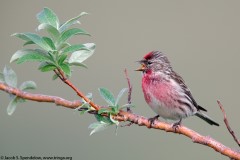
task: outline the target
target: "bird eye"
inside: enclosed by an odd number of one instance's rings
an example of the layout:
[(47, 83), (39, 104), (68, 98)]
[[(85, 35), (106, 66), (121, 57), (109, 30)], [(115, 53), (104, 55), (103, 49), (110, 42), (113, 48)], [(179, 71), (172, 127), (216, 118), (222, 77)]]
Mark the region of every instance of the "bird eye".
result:
[(148, 61), (147, 64), (150, 65), (153, 63), (150, 61)]

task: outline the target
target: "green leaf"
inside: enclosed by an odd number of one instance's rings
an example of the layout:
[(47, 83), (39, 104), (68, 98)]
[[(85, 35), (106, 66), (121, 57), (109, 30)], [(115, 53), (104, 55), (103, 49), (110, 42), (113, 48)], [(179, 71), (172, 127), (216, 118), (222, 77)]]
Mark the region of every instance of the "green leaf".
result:
[(58, 52), (50, 52), (46, 53), (49, 55), (49, 60), (54, 64), (55, 64), (55, 60), (56, 54)]
[(114, 106), (115, 104), (115, 99), (113, 95), (110, 91), (105, 88), (100, 88), (98, 89), (101, 96), (110, 106)]
[(0, 83), (4, 83), (5, 82), (3, 73), (0, 73)]
[(47, 63), (41, 63), (41, 64), (38, 69), (42, 71), (43, 72), (51, 71), (57, 68), (55, 65)]
[(102, 122), (96, 122), (89, 125), (89, 129), (93, 129), (92, 130), (90, 134), (91, 135), (97, 132), (98, 132), (102, 131), (106, 129), (111, 125), (113, 125), (111, 123), (107, 123), (100, 121)]
[(39, 46), (44, 49), (48, 51), (51, 51), (52, 50), (50, 46), (48, 44), (43, 38), (36, 34), (32, 33), (15, 33), (14, 36), (18, 37), (27, 41), (32, 41)]
[(75, 66), (79, 66), (87, 69), (88, 68), (85, 64), (76, 62), (72, 63), (69, 65)]
[(62, 54), (76, 52), (74, 51), (83, 50), (88, 50), (85, 45), (81, 44), (77, 44), (79, 45), (73, 45), (69, 46), (62, 51)]
[(112, 123), (109, 117), (106, 117), (99, 114), (96, 114), (94, 115), (97, 121), (99, 122), (103, 121), (101, 122), (108, 123)]
[(18, 97), (17, 98), (17, 103), (21, 103), (26, 102), (26, 99), (25, 99)]
[(58, 46), (57, 47), (58, 52), (59, 51), (67, 47), (71, 46), (70, 43), (64, 42), (66, 43), (63, 43)]
[(11, 58), (10, 63), (11, 63), (20, 59), (21, 58), (25, 58), (23, 57), (29, 54), (33, 54), (43, 57), (43, 60), (50, 61), (52, 61), (52, 58), (47, 55), (48, 53), (43, 50), (39, 49), (34, 49), (36, 50), (30, 49), (22, 49), (24, 50), (19, 50), (16, 52), (15, 52)]
[(19, 33), (15, 33), (10, 36), (14, 36), (26, 41), (30, 41), (32, 40), (28, 38), (25, 34)]
[(55, 40), (57, 40), (59, 38), (60, 34), (58, 30), (56, 28), (49, 24), (43, 23), (44, 24), (40, 24), (38, 27), (38, 30), (42, 30), (42, 29), (46, 30), (51, 37)]
[(70, 26), (75, 24), (80, 23), (78, 20), (81, 16), (86, 15), (89, 13), (83, 12), (81, 14), (76, 17), (73, 18), (67, 21), (63, 24), (60, 26), (59, 31), (62, 32), (69, 28)]
[(18, 103), (21, 103), (26, 101), (26, 99), (21, 98), (14, 95), (15, 96), (11, 97), (11, 100), (7, 108), (7, 111), (8, 115), (12, 115), (16, 109)]
[(14, 96), (8, 105), (7, 110), (8, 115), (12, 115), (16, 109), (16, 108), (18, 101), (18, 97)]
[(47, 62), (51, 62), (51, 61), (50, 57), (42, 54), (38, 52), (30, 52), (26, 54), (25, 54), (18, 58), (17, 63), (19, 64), (30, 61), (37, 61), (41, 62), (45, 61)]
[(59, 59), (58, 62), (58, 64), (61, 64), (59, 65), (63, 64), (67, 57), (67, 54), (62, 54)]
[(52, 78), (52, 80), (56, 80), (58, 77), (57, 73), (56, 75), (55, 73)]
[(123, 88), (119, 93), (116, 99), (115, 106), (119, 103), (119, 101), (125, 92), (128, 91), (128, 88)]
[(108, 106), (111, 107), (112, 112), (111, 113), (111, 114), (115, 114), (114, 115), (119, 113), (119, 105), (115, 105), (117, 106)]
[(40, 54), (45, 55), (49, 55), (49, 52), (45, 50), (41, 49), (34, 49), (34, 51), (38, 52)]
[(85, 43), (87, 44), (82, 44), (89, 50), (81, 50), (74, 52), (73, 52), (68, 61), (68, 63), (72, 64), (73, 63), (81, 63), (88, 58), (94, 53), (95, 49), (95, 44), (93, 43)]
[(71, 74), (71, 72), (69, 64), (64, 63), (60, 65), (61, 68), (66, 75), (70, 76)]
[(90, 34), (83, 30), (78, 28), (73, 28), (68, 30), (67, 30), (62, 33), (59, 39), (58, 44), (64, 43), (66, 41), (70, 38), (75, 35), (90, 35)]
[(80, 110), (80, 115), (82, 115), (88, 112), (90, 110), (82, 110), (81, 112)]
[(31, 89), (36, 89), (37, 87), (36, 83), (32, 81), (26, 81), (22, 83), (19, 88), (20, 90), (25, 91)]
[(44, 41), (50, 46), (52, 50), (56, 50), (55, 44), (53, 43), (52, 39), (47, 37), (43, 37)]
[(107, 113), (111, 113), (112, 112), (111, 108), (100, 108), (102, 109), (98, 110), (98, 114)]
[(45, 23), (50, 25), (56, 28), (57, 30), (59, 27), (59, 20), (57, 16), (52, 10), (48, 8), (44, 8), (41, 12), (37, 14), (37, 18), (40, 23)]
[(31, 53), (35, 54), (34, 53), (38, 54), (35, 52), (38, 52), (32, 49), (22, 49), (24, 50), (19, 50), (13, 54), (13, 55), (10, 60), (10, 64), (11, 63), (17, 60), (23, 56), (27, 54)]
[(16, 73), (10, 68), (11, 67), (5, 66), (3, 72), (4, 78), (4, 82), (5, 80), (6, 84), (12, 87), (15, 87), (16, 89), (17, 85), (17, 77)]
[(24, 46), (32, 44), (36, 44), (34, 42), (30, 40), (30, 41), (25, 42), (23, 45)]

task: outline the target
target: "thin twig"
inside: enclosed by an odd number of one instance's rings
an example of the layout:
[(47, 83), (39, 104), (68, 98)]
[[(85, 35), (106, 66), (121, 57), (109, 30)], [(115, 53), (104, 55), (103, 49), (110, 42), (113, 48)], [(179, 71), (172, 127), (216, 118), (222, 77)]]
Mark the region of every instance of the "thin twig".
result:
[(57, 69), (52, 70), (55, 72), (55, 73), (60, 79), (61, 80), (63, 81), (63, 78), (62, 77)]
[[(128, 74), (126, 67), (124, 71), (125, 75), (128, 85), (128, 104), (131, 104), (132, 103), (131, 99), (132, 95), (131, 97), (132, 93), (132, 87), (129, 76), (128, 75)], [(128, 127), (132, 125), (134, 123), (130, 122), (124, 125), (121, 125), (121, 127), (125, 127), (128, 126)], [(127, 107), (127, 112), (132, 112), (130, 108), (131, 107)]]
[(87, 103), (91, 105), (95, 110), (99, 110), (100, 108), (99, 106), (94, 103), (79, 90), (78, 91), (77, 87), (74, 86), (72, 82), (68, 79), (67, 78), (62, 70), (58, 68), (57, 71), (58, 69), (58, 75), (61, 80), (66, 84), (72, 88), (77, 94), (79, 96)]
[(232, 136), (237, 144), (240, 146), (240, 139), (239, 141), (235, 134), (233, 130), (231, 128), (228, 121), (225, 110), (224, 110), (223, 106), (219, 100), (217, 102), (224, 116), (224, 122), (229, 132)]
[[(128, 76), (127, 69), (124, 70), (124, 71), (126, 79), (127, 79), (128, 87), (128, 104), (129, 104), (133, 103), (131, 101), (132, 90), (132, 86), (130, 82), (130, 80)], [(130, 107), (127, 107), (127, 111), (130, 111)]]

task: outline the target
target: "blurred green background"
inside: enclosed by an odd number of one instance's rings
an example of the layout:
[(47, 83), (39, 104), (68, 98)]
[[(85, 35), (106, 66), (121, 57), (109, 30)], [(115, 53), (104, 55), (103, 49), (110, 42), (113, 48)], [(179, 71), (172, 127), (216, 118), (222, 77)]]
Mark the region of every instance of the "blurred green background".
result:
[[(62, 22), (77, 15), (84, 10), (91, 14), (81, 18), (81, 27), (91, 33), (92, 37), (76, 37), (70, 42), (74, 43), (93, 42), (97, 44), (95, 54), (85, 62), (90, 69), (75, 68), (71, 81), (85, 93), (92, 92), (96, 103), (106, 105), (97, 92), (98, 87), (107, 87), (116, 95), (120, 89), (127, 86), (123, 71), (127, 67), (133, 87), (133, 101), (136, 107), (132, 110), (136, 113), (150, 118), (155, 115), (151, 109), (145, 103), (141, 89), (141, 74), (133, 71), (140, 66), (135, 61), (140, 60), (148, 51), (159, 50), (167, 54), (175, 70), (182, 75), (198, 103), (208, 109), (208, 115), (220, 123), (221, 127), (214, 127), (195, 117), (189, 118), (183, 121), (184, 125), (204, 135), (208, 135), (228, 146), (234, 148), (238, 147), (224, 126), (222, 114), (215, 100), (221, 100), (227, 113), (230, 123), (236, 134), (240, 136), (239, 120), (240, 106), (239, 98), (240, 82), (239, 64), (240, 54), (240, 1), (212, 0), (193, 1), (189, 0), (156, 1), (152, 0), (142, 1), (80, 0), (61, 1), (57, 0), (28, 0), (14, 1), (0, 1), (0, 50), (1, 54), (0, 63), (1, 70), (8, 64), (12, 54), (22, 47), (23, 41), (9, 35), (16, 32), (34, 32), (38, 24), (35, 15), (46, 6), (52, 9), (59, 17)], [(114, 127), (102, 132), (89, 136), (90, 131), (87, 126), (96, 120), (93, 116), (87, 114), (80, 117), (79, 112), (51, 104), (31, 102), (20, 104), (12, 116), (7, 116), (6, 109), (9, 101), (7, 93), (0, 92), (0, 155), (9, 156), (71, 156), (74, 160), (81, 159), (85, 160), (98, 159), (136, 159), (140, 160), (147, 159), (228, 159), (210, 148), (197, 144), (193, 144), (191, 140), (183, 136), (137, 126), (119, 128), (117, 137), (114, 132)], [(75, 93), (60, 81), (51, 81), (52, 73), (42, 73), (38, 71), (36, 63), (27, 63), (19, 65), (13, 64), (9, 65), (17, 72), (19, 83), (28, 80), (34, 80), (39, 88), (32, 92), (59, 96), (71, 100), (78, 99)], [(120, 103), (125, 104), (127, 100), (126, 95)]]

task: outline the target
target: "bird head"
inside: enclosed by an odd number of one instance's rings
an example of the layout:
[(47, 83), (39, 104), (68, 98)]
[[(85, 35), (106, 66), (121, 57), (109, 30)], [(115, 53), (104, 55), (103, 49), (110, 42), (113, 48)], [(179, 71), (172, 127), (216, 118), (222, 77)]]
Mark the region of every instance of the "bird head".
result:
[(142, 60), (138, 61), (141, 65), (142, 66), (138, 69), (135, 70), (138, 71), (143, 71), (141, 72), (146, 73), (150, 71), (153, 72), (170, 72), (172, 69), (170, 63), (168, 59), (162, 52), (158, 51), (152, 51), (145, 55)]

